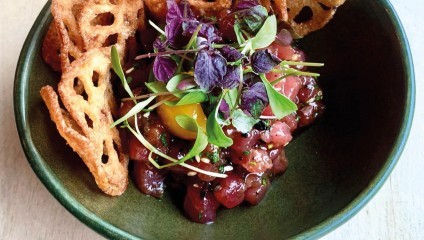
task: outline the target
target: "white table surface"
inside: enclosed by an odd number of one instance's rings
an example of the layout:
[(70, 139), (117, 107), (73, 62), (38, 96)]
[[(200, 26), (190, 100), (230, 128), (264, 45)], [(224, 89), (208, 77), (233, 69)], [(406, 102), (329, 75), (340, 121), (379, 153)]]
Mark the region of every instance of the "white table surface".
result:
[[(0, 9), (0, 114), (0, 180), (0, 239), (103, 239), (98, 234), (81, 223), (56, 201), (38, 179), (28, 164), (20, 145), (15, 125), (13, 109), (13, 83), (16, 64), (22, 45), (33, 23), (44, 4), (46, 0), (3, 0)], [(337, 229), (327, 235), (322, 239), (424, 239), (424, 106), (424, 2), (420, 0), (391, 0), (403, 24), (409, 38), (415, 65), (417, 93), (415, 116), (413, 125), (409, 140), (403, 154), (389, 179), (375, 197), (352, 219)]]

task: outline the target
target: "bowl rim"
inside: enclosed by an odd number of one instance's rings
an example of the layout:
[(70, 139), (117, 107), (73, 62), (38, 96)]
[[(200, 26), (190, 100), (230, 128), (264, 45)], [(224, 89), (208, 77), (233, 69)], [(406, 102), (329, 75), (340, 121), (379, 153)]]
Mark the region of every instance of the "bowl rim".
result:
[[(140, 238), (113, 225), (102, 219), (86, 208), (69, 193), (64, 186), (56, 177), (51, 168), (45, 163), (32, 140), (32, 135), (29, 129), (29, 124), (27, 117), (26, 105), (29, 90), (28, 83), (31, 73), (32, 63), (35, 57), (37, 42), (36, 36), (42, 34), (46, 27), (44, 23), (49, 22), (52, 18), (49, 10), (51, 2), (49, 0), (43, 8), (34, 23), (25, 41), (18, 60), (15, 74), (14, 87), (14, 111), (17, 128), (21, 144), (27, 159), (34, 172), (52, 195), (70, 212), (82, 222), (100, 234), (109, 238), (140, 239)], [(401, 155), (406, 144), (412, 124), (415, 105), (415, 80), (412, 57), (406, 34), (400, 21), (391, 3), (387, 0), (383, 0), (379, 2), (387, 11), (387, 13), (396, 31), (400, 44), (400, 49), (404, 56), (401, 60), (405, 71), (405, 76), (407, 81), (406, 106), (402, 121), (401, 129), (394, 145), (393, 149), (390, 153), (388, 159), (378, 174), (371, 180), (369, 184), (357, 197), (341, 210), (317, 225), (304, 231), (292, 237), (294, 239), (316, 239), (330, 232), (349, 220), (364, 207), (379, 190), (382, 186), (392, 171)]]

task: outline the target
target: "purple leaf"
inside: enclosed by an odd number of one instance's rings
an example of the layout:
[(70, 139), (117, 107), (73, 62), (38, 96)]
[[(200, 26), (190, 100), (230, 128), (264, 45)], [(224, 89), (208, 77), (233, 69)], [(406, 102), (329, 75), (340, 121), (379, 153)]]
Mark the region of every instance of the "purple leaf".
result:
[(165, 33), (167, 40), (168, 43), (172, 46), (177, 48), (180, 46), (184, 45), (182, 42), (181, 38), (182, 34), (182, 21), (178, 20), (179, 19), (175, 19), (171, 21), (165, 26)]
[(243, 0), (239, 2), (238, 3), (236, 6), (236, 10), (238, 10), (249, 9), (258, 5), (260, 5), (260, 2), (257, 0)]
[(236, 16), (236, 22), (240, 27), (242, 29), (250, 33), (255, 34), (258, 32), (263, 25), (268, 16), (268, 12), (265, 7), (264, 7), (260, 5), (257, 5), (250, 8), (241, 10), (235, 12)]
[(174, 74), (177, 68), (177, 64), (176, 63), (172, 58), (165, 56), (157, 56), (154, 61), (153, 67), (153, 71), (155, 78), (159, 81), (167, 83), (169, 80)]
[(240, 82), (240, 67), (238, 66), (227, 66), (227, 72), (223, 78), (219, 86), (225, 89), (230, 89), (234, 88), (238, 86)]
[(193, 12), (191, 11), (189, 3), (187, 1), (183, 0), (178, 4), (177, 4), (175, 0), (167, 0), (167, 5), (168, 11), (166, 17), (166, 24), (170, 24), (171, 21), (177, 20), (182, 21), (185, 19), (195, 19)]
[(242, 92), (241, 99), (241, 106), (240, 104), (241, 109), (248, 113), (252, 116), (256, 118), (258, 118), (261, 114), (263, 110), (268, 104), (268, 98), (264, 84), (261, 82), (257, 82), (247, 89)]
[(228, 104), (225, 99), (222, 99), (221, 103), (219, 107), (219, 111), (224, 114), (223, 115), (225, 120), (229, 118), (230, 114), (230, 108)]
[(275, 55), (273, 54), (268, 50), (270, 49), (262, 49), (253, 53), (251, 57), (251, 63), (252, 69), (255, 73), (259, 74), (262, 73), (266, 73), (270, 71), (277, 65), (282, 61)]
[(276, 41), (279, 45), (284, 46), (288, 46), (292, 44), (293, 38), (290, 32), (286, 29), (281, 29), (279, 33), (277, 34), (275, 42)]
[(167, 40), (172, 47), (178, 48), (184, 45), (188, 40), (187, 38), (182, 36), (183, 30), (182, 28), (183, 22), (186, 22), (190, 20), (195, 20), (194, 15), (191, 10), (188, 2), (183, 0), (178, 4), (173, 0), (167, 0), (168, 11), (166, 16), (166, 20), (165, 33)]
[(193, 78), (188, 78), (190, 79), (186, 79), (182, 80), (179, 84), (178, 82), (177, 89), (182, 90), (186, 90), (194, 87), (197, 86), (197, 85), (194, 80)]
[(157, 37), (153, 43), (153, 47), (158, 51), (156, 52), (164, 52), (166, 49), (166, 43), (163, 41), (162, 41), (161, 37)]
[(223, 57), (227, 59), (226, 60), (230, 62), (234, 62), (242, 58), (244, 55), (236, 49), (230, 46), (226, 45), (220, 49), (219, 50)]
[(195, 61), (194, 74), (195, 80), (198, 85), (204, 90), (208, 92), (212, 90), (215, 87), (219, 86), (219, 84), (222, 80), (227, 71), (226, 61), (224, 57), (215, 51), (211, 50), (200, 50)]
[(207, 39), (208, 43), (218, 42), (222, 40), (216, 27), (210, 23), (203, 23), (195, 19), (191, 19), (183, 22), (182, 26), (183, 32), (182, 34), (185, 36), (190, 37), (192, 36), (199, 26), (201, 23), (202, 25), (199, 31), (198, 36)]

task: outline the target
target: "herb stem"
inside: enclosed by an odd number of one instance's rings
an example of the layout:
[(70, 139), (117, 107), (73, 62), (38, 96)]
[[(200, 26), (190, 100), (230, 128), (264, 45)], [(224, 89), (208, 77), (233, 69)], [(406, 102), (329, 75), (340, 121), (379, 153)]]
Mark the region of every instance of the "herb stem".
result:
[(162, 52), (150, 53), (139, 55), (135, 57), (135, 60), (140, 60), (146, 58), (150, 58), (155, 57), (161, 55), (181, 54), (188, 53), (192, 53), (200, 51), (200, 50), (204, 48), (198, 48), (200, 49), (184, 50), (180, 50), (166, 51)]
[(149, 24), (154, 28), (161, 34), (164, 36), (166, 36), (165, 32), (158, 26), (153, 22), (150, 20), (148, 20)]
[(321, 67), (325, 65), (323, 63), (307, 62), (301, 62), (291, 61), (287, 61), (283, 60), (280, 64), (281, 65), (289, 65), (306, 66), (317, 67)]

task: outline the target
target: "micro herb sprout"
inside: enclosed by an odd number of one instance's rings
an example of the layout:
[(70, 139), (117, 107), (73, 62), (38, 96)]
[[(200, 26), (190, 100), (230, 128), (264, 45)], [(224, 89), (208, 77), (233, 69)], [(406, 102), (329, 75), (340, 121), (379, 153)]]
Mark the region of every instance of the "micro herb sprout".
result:
[[(211, 176), (225, 178), (226, 174), (206, 171), (184, 163), (191, 160), (196, 156), (200, 156), (208, 144), (225, 148), (233, 145), (233, 140), (227, 136), (223, 128), (232, 124), (239, 132), (248, 133), (256, 125), (267, 119), (281, 119), (297, 110), (296, 104), (275, 89), (274, 85), (289, 76), (305, 76), (318, 77), (320, 74), (297, 70), (301, 67), (323, 67), (322, 63), (301, 62), (282, 60), (266, 48), (276, 40), (277, 32), (277, 20), (275, 15), (268, 15), (267, 10), (256, 1), (240, 1), (232, 13), (235, 17), (234, 30), (238, 42), (227, 44), (222, 41), (221, 35), (215, 25), (216, 21), (200, 21), (191, 11), (188, 2), (183, 0), (178, 3), (170, 0), (167, 4), (166, 24), (164, 30), (149, 19), (148, 23), (160, 33), (153, 45), (155, 51), (135, 57), (133, 66), (144, 59), (153, 59), (153, 68), (149, 74), (149, 81), (145, 83), (149, 92), (135, 97), (129, 86), (129, 80), (122, 69), (117, 49), (112, 45), (111, 52), (112, 66), (129, 97), (122, 99), (124, 101), (132, 101), (136, 104), (128, 113), (114, 122), (111, 127), (121, 124), (121, 127), (126, 128), (150, 151), (149, 158), (150, 163), (159, 169), (175, 165), (180, 165), (193, 171)], [(128, 119), (145, 112), (154, 111), (163, 104), (174, 106), (200, 104), (207, 117), (206, 128), (202, 129), (194, 119), (184, 114), (177, 115), (175, 120), (181, 128), (197, 133), (189, 152), (180, 159), (176, 159), (161, 152), (144, 138), (136, 123), (134, 128), (128, 124)], [(270, 82), (265, 74), (270, 72), (280, 74), (281, 77)], [(269, 104), (274, 116), (261, 116), (262, 112)], [(166, 159), (169, 163), (160, 166), (160, 158)], [(214, 155), (211, 162), (217, 162), (220, 156)], [(128, 75), (134, 69), (128, 69)]]

